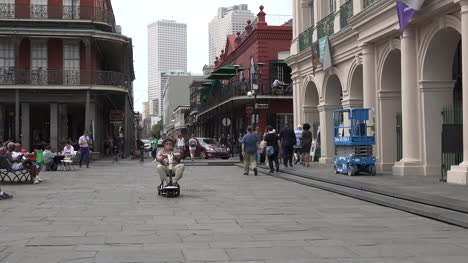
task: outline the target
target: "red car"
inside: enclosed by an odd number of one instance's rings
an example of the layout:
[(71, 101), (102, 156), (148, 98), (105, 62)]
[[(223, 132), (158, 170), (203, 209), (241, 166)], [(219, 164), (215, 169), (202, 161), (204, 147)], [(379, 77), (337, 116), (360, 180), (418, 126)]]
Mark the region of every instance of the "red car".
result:
[[(195, 156), (199, 157), (202, 159), (216, 158), (229, 159), (230, 157), (230, 150), (227, 146), (220, 145), (212, 138), (199, 138), (197, 137), (196, 139), (198, 143), (196, 149), (196, 151)], [(184, 157), (190, 157), (189, 146), (188, 144), (189, 140), (187, 140), (185, 149), (184, 153)]]

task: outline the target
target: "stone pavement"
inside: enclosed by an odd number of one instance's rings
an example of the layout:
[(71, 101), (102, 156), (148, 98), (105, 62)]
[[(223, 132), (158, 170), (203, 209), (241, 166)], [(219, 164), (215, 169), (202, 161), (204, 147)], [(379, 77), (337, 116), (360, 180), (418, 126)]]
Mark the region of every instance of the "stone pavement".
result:
[(237, 167), (188, 167), (182, 182), (182, 197), (175, 199), (166, 199), (155, 195), (155, 188), (158, 182), (153, 176), (154, 166), (148, 162), (141, 166), (136, 162), (124, 161), (114, 165), (109, 162), (96, 163), (90, 168), (68, 173), (62, 172), (43, 174), (45, 181), (42, 185), (3, 185), (4, 190), (14, 193), (15, 199), (0, 201), (0, 263), (44, 263), (67, 262), (71, 263), (178, 262), (262, 262), (375, 263), (419, 263), (428, 262), (466, 263), (468, 256), (468, 231), (428, 219), (268, 176), (241, 176), (242, 170)]

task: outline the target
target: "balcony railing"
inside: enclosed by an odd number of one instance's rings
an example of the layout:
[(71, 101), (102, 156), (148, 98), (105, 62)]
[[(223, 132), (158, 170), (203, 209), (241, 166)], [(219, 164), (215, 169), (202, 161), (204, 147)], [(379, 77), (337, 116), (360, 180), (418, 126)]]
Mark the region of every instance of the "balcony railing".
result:
[[(216, 91), (211, 90), (209, 94), (206, 96), (201, 95), (201, 102), (198, 108), (199, 112), (202, 112), (223, 102), (234, 97), (246, 96), (250, 89), (249, 85), (247, 81), (241, 81), (239, 82), (235, 81), (225, 85), (220, 89)], [(292, 96), (292, 86), (293, 85), (289, 84), (286, 86), (276, 88), (270, 87), (267, 88), (260, 85), (259, 89), (256, 91), (258, 96)]]
[(21, 4), (10, 4), (0, 3), (0, 19), (24, 19), (55, 20), (59, 19), (62, 20), (88, 20), (105, 23), (115, 28), (115, 18), (112, 10), (88, 6), (47, 5)]
[(353, 0), (349, 0), (343, 4), (340, 8), (340, 28), (342, 29), (348, 26), (350, 18), (353, 16)]
[(334, 34), (334, 29), (335, 13), (331, 13), (331, 14), (327, 16), (320, 21), (318, 22), (317, 27), (318, 39), (319, 39), (325, 36), (332, 36), (330, 35)]
[(312, 26), (307, 29), (299, 35), (299, 51), (301, 52), (306, 49), (312, 46), (313, 40), (314, 27)]
[(110, 71), (98, 71), (76, 70), (58, 70), (36, 69), (32, 70), (8, 68), (0, 68), (0, 85), (37, 85), (41, 86), (52, 85), (77, 86), (90, 85), (113, 86), (130, 88), (131, 83), (128, 76), (123, 73)]

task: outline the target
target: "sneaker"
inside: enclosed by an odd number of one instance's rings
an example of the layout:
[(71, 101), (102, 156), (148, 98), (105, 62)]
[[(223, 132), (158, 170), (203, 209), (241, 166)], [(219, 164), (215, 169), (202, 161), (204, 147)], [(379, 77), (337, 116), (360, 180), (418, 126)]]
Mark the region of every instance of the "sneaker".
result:
[(8, 194), (5, 192), (1, 195), (0, 196), (0, 200), (9, 199), (13, 198), (13, 196)]
[(38, 177), (34, 178), (34, 182), (33, 183), (35, 184), (39, 184), (41, 182), (36, 178)]
[(269, 170), (269, 174), (273, 174), (274, 172), (274, 170)]
[(44, 181), (38, 176), (36, 176), (36, 179), (40, 182)]
[(290, 167), (294, 167), (293, 166), (292, 162), (289, 163)]
[(247, 175), (248, 177), (249, 173), (247, 172), (246, 172), (242, 175)]
[(277, 171), (275, 172), (279, 173), (280, 172), (279, 168), (275, 170)]
[(256, 177), (258, 174), (258, 170), (255, 168), (254, 170), (253, 168), (254, 174)]

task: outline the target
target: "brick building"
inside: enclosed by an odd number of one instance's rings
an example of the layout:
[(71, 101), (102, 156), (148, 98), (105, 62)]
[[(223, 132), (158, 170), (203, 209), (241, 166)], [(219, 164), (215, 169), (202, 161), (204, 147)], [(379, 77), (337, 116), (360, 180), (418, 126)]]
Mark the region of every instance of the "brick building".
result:
[(291, 83), (291, 70), (284, 61), (289, 55), (290, 45), (292, 38), (292, 28), (290, 21), (280, 26), (272, 26), (267, 24), (265, 20), (266, 15), (261, 6), (255, 22), (247, 21), (244, 33), (227, 36), (226, 48), (221, 53), (214, 62), (215, 67), (213, 72), (204, 83), (194, 83), (191, 87), (191, 103), (190, 126), (195, 134), (199, 136), (219, 137), (223, 134), (237, 136), (239, 132), (244, 132), (247, 126), (259, 126), (262, 131), (270, 124), (278, 130), (286, 125), (293, 125), (293, 107)]
[(89, 130), (93, 143), (93, 151), (102, 152), (105, 139), (123, 131), (127, 153), (133, 138), (133, 97), (132, 82), (134, 78), (132, 46), (131, 39), (122, 35), (119, 28), (116, 24), (110, 0), (5, 0), (0, 3), (0, 141), (10, 138), (22, 142), (24, 148), (30, 150), (42, 144), (50, 143), (54, 150), (59, 150), (66, 141), (76, 141), (84, 129)]

